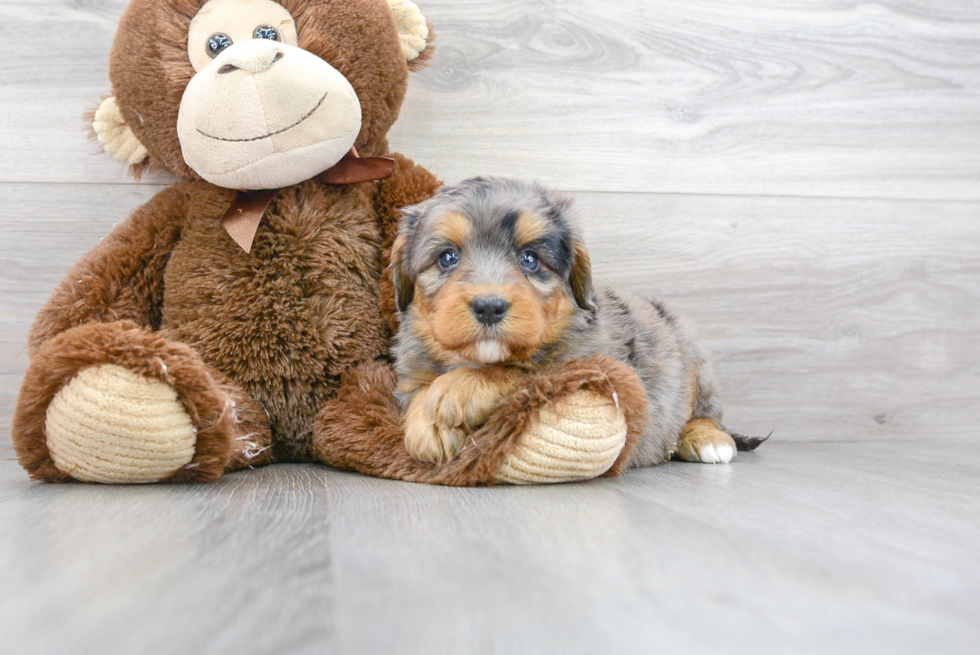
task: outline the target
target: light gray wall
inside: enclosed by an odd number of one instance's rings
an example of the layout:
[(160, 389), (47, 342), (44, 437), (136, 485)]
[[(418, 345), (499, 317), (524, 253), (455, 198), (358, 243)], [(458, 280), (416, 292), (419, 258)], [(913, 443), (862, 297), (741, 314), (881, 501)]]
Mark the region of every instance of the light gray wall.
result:
[[(786, 440), (859, 440), (974, 435), (980, 401), (980, 4), (971, 2), (715, 1), (667, 0), (419, 0), (440, 38), (431, 68), (415, 76), (391, 145), (451, 182), (479, 173), (535, 177), (578, 196), (597, 274), (604, 281), (654, 290), (695, 319), (715, 355), (731, 428)], [(119, 165), (86, 140), (81, 114), (110, 92), (106, 63), (122, 0), (0, 0), (0, 20), (4, 24), (0, 78), (0, 423), (6, 427), (27, 358), (24, 343), (31, 318), (69, 266), (125, 215), (169, 182), (155, 175), (136, 186)]]

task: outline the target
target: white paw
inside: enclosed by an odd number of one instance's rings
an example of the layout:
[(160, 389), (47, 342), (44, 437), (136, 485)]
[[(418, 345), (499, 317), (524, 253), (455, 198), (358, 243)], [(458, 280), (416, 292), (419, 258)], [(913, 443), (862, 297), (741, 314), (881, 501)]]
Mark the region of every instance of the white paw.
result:
[(730, 463), (736, 451), (729, 444), (706, 444), (697, 451), (699, 458), (702, 463), (714, 464), (723, 463)]
[(714, 423), (703, 419), (690, 422), (677, 445), (677, 456), (684, 461), (711, 464), (729, 463), (736, 456), (736, 444), (730, 435), (714, 427)]

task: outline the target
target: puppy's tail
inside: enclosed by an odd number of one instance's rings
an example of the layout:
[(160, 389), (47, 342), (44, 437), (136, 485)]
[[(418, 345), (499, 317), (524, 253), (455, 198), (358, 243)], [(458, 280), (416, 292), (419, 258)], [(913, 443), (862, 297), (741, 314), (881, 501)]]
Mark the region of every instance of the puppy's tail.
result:
[(756, 449), (772, 435), (772, 431), (764, 437), (754, 437), (742, 435), (734, 432), (728, 432), (735, 442), (738, 451), (751, 451)]

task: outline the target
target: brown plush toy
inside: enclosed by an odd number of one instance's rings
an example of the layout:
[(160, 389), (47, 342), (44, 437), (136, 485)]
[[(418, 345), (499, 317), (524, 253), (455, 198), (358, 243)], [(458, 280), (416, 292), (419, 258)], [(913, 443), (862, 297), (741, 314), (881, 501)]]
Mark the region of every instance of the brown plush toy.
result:
[(110, 154), (130, 164), (135, 175), (152, 168), (168, 171), (180, 180), (137, 210), (72, 269), (37, 317), (28, 340), (32, 359), (16, 407), (12, 436), (21, 463), (35, 480), (125, 483), (212, 481), (228, 471), (280, 461), (314, 461), (378, 476), (454, 485), (568, 481), (620, 471), (646, 414), (646, 401), (637, 377), (624, 365), (605, 360), (576, 361), (539, 373), (508, 397), (455, 461), (440, 467), (414, 460), (405, 450), (388, 351), (395, 316), (392, 285), (386, 272), (400, 208), (429, 198), (440, 184), (431, 173), (389, 150), (386, 135), (398, 115), (410, 73), (431, 55), (429, 27), (416, 5), (405, 0), (132, 0), (122, 17), (109, 64), (113, 91), (94, 115), (95, 135)]

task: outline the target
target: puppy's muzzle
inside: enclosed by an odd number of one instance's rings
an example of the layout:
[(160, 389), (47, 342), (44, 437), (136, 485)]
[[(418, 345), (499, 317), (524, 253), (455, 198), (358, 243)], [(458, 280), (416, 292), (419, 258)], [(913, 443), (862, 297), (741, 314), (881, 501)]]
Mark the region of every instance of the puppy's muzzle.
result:
[(471, 301), (470, 306), (472, 312), (477, 321), (488, 327), (495, 325), (504, 319), (510, 307), (510, 302), (499, 296), (478, 296)]

